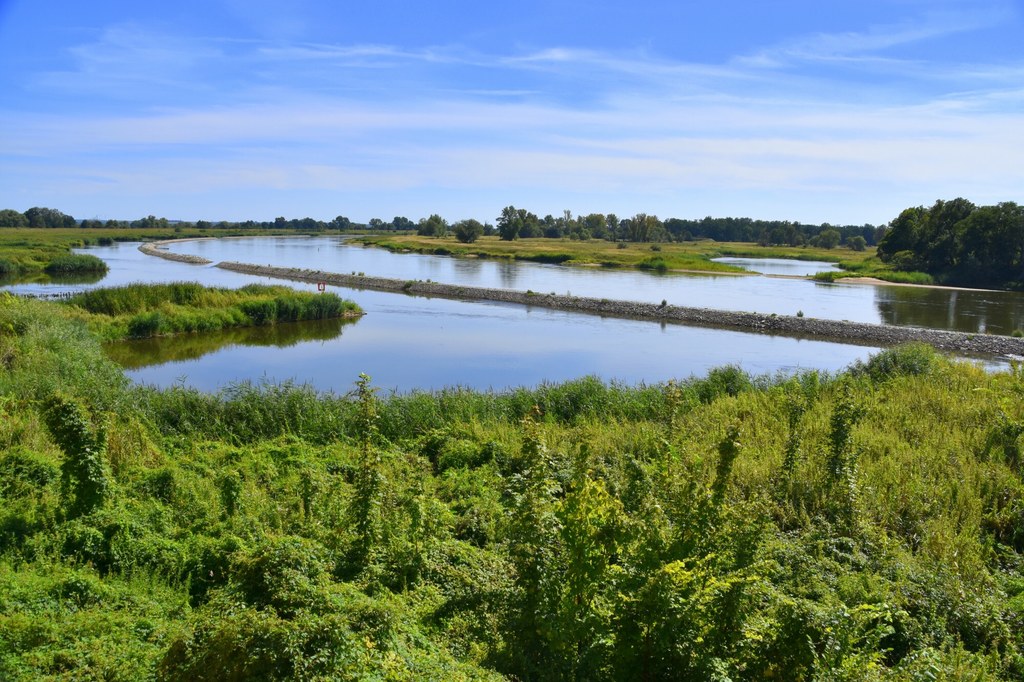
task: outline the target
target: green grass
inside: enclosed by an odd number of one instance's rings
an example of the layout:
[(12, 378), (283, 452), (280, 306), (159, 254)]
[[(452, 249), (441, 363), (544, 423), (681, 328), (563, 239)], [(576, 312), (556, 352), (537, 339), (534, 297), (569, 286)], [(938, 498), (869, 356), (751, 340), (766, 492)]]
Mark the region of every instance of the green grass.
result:
[[(360, 238), (361, 242), (399, 252), (405, 251), (462, 257), (501, 258), (580, 266), (627, 267), (664, 272), (747, 273), (743, 268), (715, 262), (710, 259), (721, 257), (782, 258), (833, 262), (856, 275), (844, 273), (833, 275), (827, 281), (844, 276), (869, 276), (905, 282), (907, 273), (896, 273), (876, 259), (874, 247), (859, 253), (846, 248), (827, 249), (812, 247), (766, 247), (751, 243), (723, 243), (706, 240), (691, 242), (654, 244), (615, 242), (600, 240), (579, 241), (566, 239), (556, 240), (541, 238), (504, 241), (495, 236), (483, 237), (471, 244), (461, 244), (452, 237), (438, 238), (413, 235), (379, 235)], [(656, 256), (651, 253), (656, 246)]]
[[(69, 307), (0, 295), (0, 676), (4, 679), (736, 679), (1020, 679), (1024, 672), (1024, 374), (1019, 367), (991, 374), (918, 345), (884, 351), (845, 372), (754, 377), (733, 366), (653, 387), (609, 384), (593, 378), (504, 392), (446, 391), (377, 397), (368, 379), (346, 396), (293, 385), (236, 385), (216, 394), (131, 386), (102, 353), (96, 336), (65, 315)], [(136, 313), (166, 305), (146, 291), (94, 300), (96, 306)], [(84, 512), (74, 495), (104, 480), (99, 506)], [(48, 406), (60, 403), (74, 430), (54, 425)], [(183, 285), (174, 290), (183, 301), (215, 295)], [(83, 453), (69, 433), (94, 446)]]
[(53, 258), (44, 268), (45, 272), (49, 274), (90, 273), (106, 273), (109, 268), (103, 260), (91, 254), (68, 254)]
[(577, 241), (570, 240), (530, 239), (503, 241), (496, 237), (482, 237), (472, 244), (460, 244), (454, 237), (436, 238), (411, 235), (366, 236), (358, 241), (395, 251), (411, 251), (443, 255), (501, 258), (567, 265), (617, 267), (639, 267), (664, 271), (671, 270), (719, 273), (743, 273), (744, 269), (710, 261), (710, 252), (699, 249), (691, 244), (664, 244), (656, 257), (652, 257), (649, 244), (618, 244), (601, 240)]
[(358, 316), (361, 312), (356, 304), (329, 293), (318, 294), (298, 291), (286, 286), (248, 285), (237, 290), (206, 287), (195, 282), (179, 282), (167, 284), (132, 284), (121, 287), (88, 290), (62, 302), (69, 315), (83, 321), (107, 341), (125, 338), (146, 338), (190, 332), (208, 332), (227, 328), (272, 325), (276, 323)]
[(71, 249), (93, 245), (109, 245), (116, 241), (138, 241), (202, 237), (251, 236), (260, 236), (268, 234), (295, 234), (294, 230), (275, 231), (253, 230), (215, 230), (144, 228), (0, 228), (0, 251), (3, 255), (0, 265), (0, 275), (10, 274), (29, 275), (45, 272), (61, 273), (70, 271), (81, 272), (83, 268), (93, 272), (97, 266), (88, 255), (89, 260), (80, 260), (69, 253)]

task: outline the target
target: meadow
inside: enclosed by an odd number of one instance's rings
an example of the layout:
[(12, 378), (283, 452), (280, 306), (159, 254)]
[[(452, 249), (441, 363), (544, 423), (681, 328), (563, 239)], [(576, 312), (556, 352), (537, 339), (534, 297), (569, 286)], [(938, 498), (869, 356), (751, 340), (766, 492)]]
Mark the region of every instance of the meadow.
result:
[(257, 236), (282, 231), (246, 230), (207, 230), (191, 227), (172, 228), (0, 228), (0, 277), (5, 278), (25, 277), (45, 273), (53, 275), (86, 272), (106, 272), (106, 264), (101, 260), (88, 254), (76, 255), (70, 253), (70, 249), (94, 245), (106, 245), (118, 241), (141, 241), (167, 239), (246, 235)]
[(0, 675), (3, 679), (208, 680), (240, 679), (825, 680), (1020, 679), (1024, 674), (1024, 400), (1024, 370), (990, 373), (915, 345), (885, 351), (840, 373), (753, 377), (734, 366), (660, 385), (621, 386), (592, 378), (497, 393), (461, 390), (381, 396), (368, 376), (355, 377), (348, 395), (324, 394), (296, 385), (235, 385), (217, 394), (133, 386), (103, 354), (97, 333), (57, 304), (0, 296)]
[(496, 236), (484, 236), (469, 244), (460, 243), (454, 236), (437, 237), (404, 234), (400, 235), (371, 235), (360, 237), (355, 241), (399, 252), (412, 252), (465, 257), (498, 258), (580, 266), (623, 267), (665, 271), (744, 274), (748, 272), (739, 267), (710, 260), (719, 257), (780, 258), (832, 262), (844, 270), (840, 273), (823, 273), (821, 277), (830, 281), (838, 278), (867, 276), (899, 282), (930, 283), (930, 278), (922, 273), (897, 272), (876, 258), (874, 247), (867, 247), (862, 251), (840, 248), (764, 246), (754, 243), (702, 240), (686, 242), (649, 243), (537, 238), (506, 241)]

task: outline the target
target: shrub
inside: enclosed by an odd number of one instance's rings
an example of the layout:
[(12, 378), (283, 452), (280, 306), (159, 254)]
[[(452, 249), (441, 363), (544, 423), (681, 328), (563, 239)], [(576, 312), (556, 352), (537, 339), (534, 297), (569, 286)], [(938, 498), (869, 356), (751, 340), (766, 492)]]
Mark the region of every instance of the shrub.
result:
[(159, 311), (151, 311), (153, 312), (142, 313), (131, 318), (128, 323), (127, 328), (129, 337), (134, 338), (150, 338), (158, 335), (166, 330), (166, 317)]
[(869, 358), (867, 362), (858, 361), (851, 368), (851, 374), (868, 376), (873, 380), (878, 381), (899, 376), (917, 376), (929, 373), (934, 367), (939, 358), (938, 354), (931, 346), (921, 343), (909, 343), (885, 350)]
[(744, 391), (751, 389), (753, 385), (749, 375), (739, 367), (735, 365), (726, 366), (712, 369), (705, 379), (696, 382), (695, 387), (698, 398), (704, 403), (710, 403), (722, 395), (735, 396)]
[(109, 495), (109, 482), (105, 464), (106, 437), (105, 428), (93, 428), (82, 405), (55, 394), (47, 400), (44, 407), (43, 418), (53, 438), (66, 455), (61, 468), (66, 507), (69, 515), (74, 516), (90, 513), (102, 505)]

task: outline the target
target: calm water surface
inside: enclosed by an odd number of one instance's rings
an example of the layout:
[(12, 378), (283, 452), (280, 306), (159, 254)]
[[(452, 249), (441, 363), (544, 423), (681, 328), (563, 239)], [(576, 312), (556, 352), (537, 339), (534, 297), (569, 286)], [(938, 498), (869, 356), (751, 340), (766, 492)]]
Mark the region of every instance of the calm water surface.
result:
[[(237, 381), (294, 381), (337, 392), (348, 391), (361, 371), (371, 375), (376, 386), (397, 391), (461, 386), (496, 389), (566, 380), (590, 374), (626, 383), (653, 382), (704, 374), (713, 367), (734, 363), (755, 374), (804, 369), (839, 370), (877, 350), (873, 347), (599, 317), (492, 303), (460, 302), (339, 288), (335, 292), (360, 304), (368, 314), (354, 323), (301, 324), (118, 344), (109, 350), (134, 380), (164, 386), (182, 384), (212, 391)], [(996, 293), (987, 309), (962, 292), (935, 298), (930, 290), (826, 284), (751, 276), (681, 277), (629, 271), (576, 269), (536, 264), (412, 255), (346, 245), (337, 238), (258, 238), (175, 244), (175, 251), (202, 255), (215, 261), (228, 260), (468, 284), (653, 301), (665, 298), (676, 304), (789, 313), (801, 308), (807, 315), (884, 322), (888, 316), (931, 327), (933, 318), (956, 325), (971, 315), (986, 321), (999, 316), (1013, 324), (1019, 312), (1004, 312), (1002, 298)], [(252, 282), (279, 281), (144, 256), (132, 242), (88, 250), (108, 262), (112, 271), (99, 282), (19, 284), (14, 290), (39, 294), (140, 281), (198, 280), (211, 285), (235, 287)], [(314, 285), (293, 284), (298, 288), (315, 289)], [(886, 296), (910, 291), (910, 296)]]
[(712, 259), (713, 261), (736, 266), (744, 268), (752, 272), (768, 275), (799, 276), (809, 276), (818, 272), (841, 271), (834, 263), (815, 261), (805, 261), (789, 259), (767, 258), (722, 257)]
[[(674, 305), (794, 315), (801, 311), (808, 317), (948, 329), (968, 332), (1009, 334), (1016, 329), (1024, 329), (1024, 293), (1006, 292), (941, 290), (910, 287), (833, 283), (759, 276), (664, 274), (624, 269), (580, 268), (502, 260), (468, 259), (416, 254), (396, 254), (381, 249), (351, 245), (337, 237), (285, 238), (270, 237), (183, 242), (171, 245), (173, 251), (203, 256), (215, 262), (227, 260), (346, 273), (357, 272), (389, 278), (429, 280), (462, 285), (513, 289), (660, 303), (663, 299)], [(832, 263), (735, 258), (729, 261), (771, 274), (799, 275), (834, 268)]]

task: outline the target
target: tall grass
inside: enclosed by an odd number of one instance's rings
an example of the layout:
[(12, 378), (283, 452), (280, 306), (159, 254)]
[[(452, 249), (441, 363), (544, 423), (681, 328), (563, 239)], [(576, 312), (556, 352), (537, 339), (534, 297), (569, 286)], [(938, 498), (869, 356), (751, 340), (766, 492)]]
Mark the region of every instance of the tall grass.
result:
[(167, 284), (131, 284), (122, 287), (90, 290), (76, 295), (65, 302), (66, 307), (87, 313), (81, 317), (106, 339), (129, 338), (146, 338), (177, 333), (209, 331), (234, 327), (270, 325), (279, 322), (331, 319), (359, 313), (358, 306), (335, 295), (296, 291), (284, 286), (249, 285), (237, 290), (209, 288), (193, 282), (178, 282)]
[[(66, 318), (57, 305), (0, 296), (0, 677), (15, 679), (277, 678), (344, 679), (1021, 679), (1024, 669), (1024, 371), (987, 372), (917, 345), (885, 351), (839, 375), (752, 377), (736, 366), (659, 386), (620, 386), (593, 378), (504, 392), (446, 391), (377, 397), (367, 385), (347, 395), (321, 394), (304, 385), (242, 384), (212, 395), (189, 389), (129, 388), (84, 326)], [(75, 422), (94, 436), (110, 485), (93, 509), (72, 515), (83, 478), (70, 469), (61, 425), (41, 418), (41, 403), (56, 394), (75, 399)]]
[(89, 272), (105, 273), (109, 269), (107, 265), (102, 259), (90, 254), (68, 254), (53, 258), (44, 268), (45, 272), (52, 274), (68, 273)]

